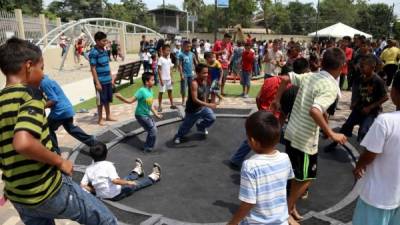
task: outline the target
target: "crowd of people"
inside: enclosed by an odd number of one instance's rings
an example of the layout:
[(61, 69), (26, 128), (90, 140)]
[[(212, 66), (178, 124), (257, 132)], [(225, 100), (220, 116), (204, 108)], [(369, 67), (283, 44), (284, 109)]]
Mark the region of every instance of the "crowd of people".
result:
[[(311, 183), (317, 178), (320, 131), (333, 142), (325, 150), (329, 152), (341, 150), (336, 146), (345, 144), (353, 132), (354, 126), (359, 125), (358, 138), (364, 148), (353, 172), (358, 182), (359, 197), (353, 219), (353, 225), (396, 225), (400, 220), (400, 172), (397, 168), (400, 162), (398, 147), (400, 140), (399, 112), (400, 104), (400, 74), (398, 67), (400, 52), (396, 41), (382, 39), (374, 43), (362, 36), (344, 37), (340, 40), (307, 43), (281, 40), (259, 41), (251, 37), (233, 44), (231, 35), (227, 34), (212, 45), (208, 41), (184, 40), (172, 50), (170, 45), (162, 40), (147, 42), (145, 35), (140, 44), (140, 55), (144, 68), (142, 78), (143, 86), (132, 96), (125, 97), (118, 93), (114, 93), (109, 63), (110, 57), (106, 47), (109, 43), (106, 33), (98, 32), (93, 36), (96, 44), (89, 52), (88, 57), (96, 91), (98, 123), (104, 126), (103, 107), (105, 111), (105, 120), (113, 121), (110, 106), (114, 96), (127, 104), (136, 103), (135, 118), (148, 134), (142, 150), (148, 154), (157, 150), (157, 127), (153, 117), (161, 118), (163, 93), (167, 91), (171, 109), (176, 109), (172, 94), (174, 78), (172, 72), (175, 67), (179, 74), (182, 104), (185, 108), (185, 115), (177, 133), (172, 138), (175, 145), (181, 144), (193, 126), (204, 136), (208, 136), (208, 129), (217, 120), (213, 111), (226, 93), (225, 84), (228, 78), (235, 82), (238, 75), (243, 88), (242, 97), (248, 98), (252, 78), (259, 76), (264, 80), (256, 99), (258, 111), (247, 118), (245, 125), (247, 137), (230, 158), (231, 166), (235, 169), (241, 169), (241, 179), (239, 193), (240, 207), (227, 224), (285, 224), (296, 225), (303, 219), (296, 207), (298, 200), (307, 193)], [(72, 122), (74, 113), (70, 102), (56, 82), (43, 75), (44, 62), (40, 48), (26, 41), (12, 38), (0, 47), (0, 68), (6, 77), (6, 86), (0, 93), (0, 166), (5, 184), (5, 197), (11, 201), (25, 224), (54, 224), (54, 218), (68, 218), (83, 224), (117, 224), (116, 218), (98, 199), (120, 200), (143, 188), (156, 184), (161, 178), (161, 165), (154, 163), (152, 173), (144, 177), (142, 160), (137, 158), (133, 169), (126, 177), (120, 178), (114, 165), (107, 161), (107, 146), (86, 133)], [(73, 136), (90, 147), (89, 154), (95, 162), (87, 168), (80, 185), (72, 181), (73, 164), (61, 157), (55, 132), (61, 125)], [(339, 132), (333, 131), (328, 122), (329, 115), (334, 114), (346, 80), (352, 93), (350, 115)], [(388, 88), (392, 99), (397, 111), (382, 114), (382, 104), (389, 99)], [(154, 94), (152, 88), (159, 85), (158, 104), (157, 108), (153, 103)], [(286, 152), (280, 152), (274, 147), (280, 142), (284, 143)], [(46, 117), (45, 108), (51, 108), (50, 116)], [(253, 155), (246, 160), (247, 155), (252, 151)]]

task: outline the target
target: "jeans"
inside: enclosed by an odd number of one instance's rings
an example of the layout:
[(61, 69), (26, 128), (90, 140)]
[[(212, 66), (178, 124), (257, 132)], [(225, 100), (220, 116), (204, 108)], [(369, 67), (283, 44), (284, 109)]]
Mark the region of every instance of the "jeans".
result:
[(216, 117), (211, 109), (207, 107), (203, 107), (202, 109), (194, 113), (186, 113), (183, 123), (180, 126), (178, 132), (175, 136), (175, 138), (181, 138), (183, 137), (190, 132), (190, 130), (196, 122), (200, 119), (202, 119), (202, 121), (196, 125), (198, 131), (205, 131), (205, 129), (209, 127), (213, 124), (216, 119)]
[(156, 141), (157, 132), (157, 128), (154, 119), (150, 116), (145, 116), (135, 115), (135, 117), (138, 122), (148, 134), (144, 145), (144, 150), (152, 150), (152, 148), (154, 148)]
[(230, 161), (232, 163), (235, 165), (240, 167), (244, 161), (247, 155), (250, 153), (251, 149), (248, 143), (248, 139), (244, 140), (240, 146), (231, 158)]
[(376, 117), (375, 115), (367, 115), (363, 114), (360, 110), (354, 109), (351, 113), (346, 121), (343, 125), (340, 132), (344, 134), (349, 137), (353, 136), (352, 135), (352, 132), (355, 125), (360, 125), (358, 133), (358, 137), (357, 140), (360, 141), (364, 138), (374, 121)]
[(71, 177), (63, 175), (61, 188), (51, 197), (46, 200), (38, 206), (27, 206), (16, 203), (12, 203), (19, 214), (22, 221), (27, 225), (55, 225), (54, 219), (70, 219), (81, 224), (92, 225), (118, 225), (117, 221), (113, 214), (109, 210), (101, 201), (94, 196), (84, 191), (79, 185), (72, 181)]
[(145, 178), (138, 179), (139, 177), (139, 175), (135, 172), (131, 171), (125, 178), (124, 176), (124, 180), (132, 181), (136, 181), (135, 183), (137, 184), (133, 185), (123, 185), (121, 189), (121, 193), (109, 200), (115, 201), (118, 201), (133, 194), (134, 192), (149, 186), (153, 185), (155, 182), (151, 179), (147, 177)]
[(89, 146), (92, 146), (99, 142), (95, 140), (94, 136), (86, 134), (81, 128), (73, 124), (73, 117), (65, 119), (59, 120), (57, 120), (49, 119), (48, 121), (50, 133), (50, 137), (56, 152), (60, 154), (61, 152), (58, 146), (58, 142), (57, 137), (55, 131), (62, 125), (67, 132), (72, 136), (81, 142)]
[(188, 77), (185, 76), (183, 81), (182, 79), (180, 82), (180, 86), (181, 94), (182, 96), (186, 96), (186, 91), (189, 87), (189, 92), (190, 90), (191, 83), (193, 79), (193, 77), (192, 76)]
[(144, 72), (149, 72), (151, 70), (151, 66), (148, 60), (144, 60), (143, 62)]
[(383, 67), (383, 69), (386, 75), (386, 83), (387, 87), (391, 87), (390, 86), (398, 68), (399, 67), (395, 64), (388, 64)]

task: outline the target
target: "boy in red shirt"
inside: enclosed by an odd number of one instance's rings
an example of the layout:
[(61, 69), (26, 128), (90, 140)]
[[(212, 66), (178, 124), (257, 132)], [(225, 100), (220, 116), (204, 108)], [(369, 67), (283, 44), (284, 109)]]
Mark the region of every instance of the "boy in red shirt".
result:
[(246, 42), (245, 47), (245, 49), (242, 54), (242, 71), (241, 78), (240, 82), (243, 88), (243, 92), (242, 95), (244, 98), (248, 98), (248, 94), (250, 89), (251, 77), (254, 62), (255, 58), (255, 54), (253, 50), (251, 48), (251, 42)]

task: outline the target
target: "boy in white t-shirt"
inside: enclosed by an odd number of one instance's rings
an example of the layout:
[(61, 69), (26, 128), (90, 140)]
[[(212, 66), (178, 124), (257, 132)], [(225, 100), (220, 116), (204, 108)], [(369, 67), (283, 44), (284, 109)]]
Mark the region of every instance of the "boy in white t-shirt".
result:
[(289, 217), (287, 201), (287, 180), (294, 178), (294, 175), (290, 160), (286, 153), (282, 153), (275, 149), (280, 139), (280, 134), (281, 130), (279, 121), (271, 112), (259, 111), (250, 116), (246, 121), (245, 126), (249, 145), (256, 154), (244, 162), (242, 167), (239, 198), (241, 201), (241, 205), (231, 220), (228, 225), (266, 224), (283, 225), (287, 225)]
[(153, 185), (161, 179), (161, 168), (159, 164), (155, 163), (154, 164), (152, 173), (145, 178), (142, 176), (144, 175), (143, 164), (140, 159), (136, 159), (136, 166), (127, 176), (121, 179), (116, 171), (116, 169), (112, 162), (106, 161), (107, 153), (107, 146), (103, 143), (98, 143), (90, 148), (90, 155), (94, 161), (94, 163), (86, 168), (85, 174), (81, 181), (81, 187), (85, 189), (85, 190), (94, 194), (98, 197), (104, 199), (109, 199), (113, 201), (117, 201), (129, 196), (140, 189)]
[(159, 105), (158, 112), (162, 112), (162, 97), (164, 92), (167, 91), (171, 106), (169, 107), (172, 109), (176, 109), (176, 107), (173, 102), (172, 89), (173, 91), (173, 82), (171, 74), (172, 73), (172, 69), (174, 65), (169, 57), (170, 53), (171, 50), (169, 45), (164, 45), (161, 50), (162, 50), (162, 55), (158, 60), (158, 65), (159, 85), (159, 97), (158, 95)]
[(391, 93), (392, 102), (396, 105), (396, 112), (385, 113), (378, 116), (362, 141), (361, 146), (365, 147), (365, 152), (360, 156), (353, 174), (359, 181), (357, 186), (359, 193), (359, 197), (353, 217), (353, 225), (400, 225), (400, 171), (399, 167), (400, 161), (400, 110), (400, 77), (396, 76), (393, 82)]

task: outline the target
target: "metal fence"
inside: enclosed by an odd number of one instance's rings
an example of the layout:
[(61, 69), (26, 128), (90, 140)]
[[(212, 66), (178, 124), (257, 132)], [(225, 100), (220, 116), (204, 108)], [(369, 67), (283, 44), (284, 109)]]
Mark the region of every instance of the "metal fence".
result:
[(0, 11), (0, 44), (4, 43), (6, 40), (14, 36), (19, 36), (19, 32), (18, 25), (15, 14), (12, 12)]
[[(15, 12), (0, 11), (0, 44), (4, 43), (8, 39), (14, 36), (21, 37), (19, 28), (18, 23), (17, 17)], [(24, 31), (25, 39), (36, 43), (41, 37), (45, 35), (42, 29), (42, 25), (41, 21), (39, 17), (24, 16), (24, 14), (22, 18)], [(44, 24), (47, 32), (51, 31), (57, 27), (57, 22), (54, 20), (49, 20), (47, 17)]]

